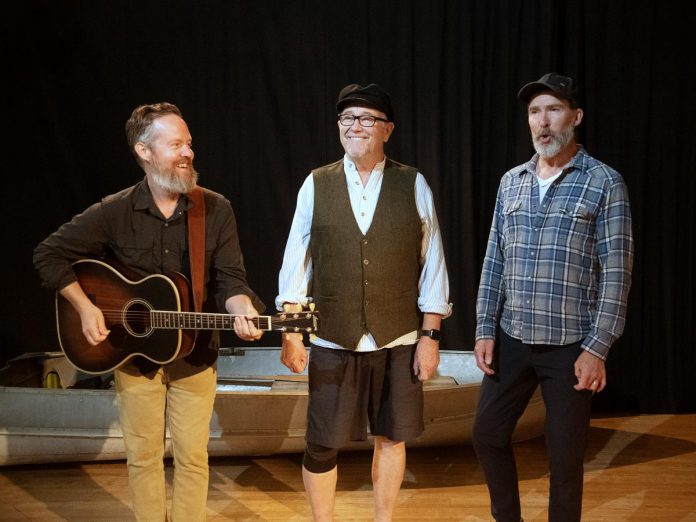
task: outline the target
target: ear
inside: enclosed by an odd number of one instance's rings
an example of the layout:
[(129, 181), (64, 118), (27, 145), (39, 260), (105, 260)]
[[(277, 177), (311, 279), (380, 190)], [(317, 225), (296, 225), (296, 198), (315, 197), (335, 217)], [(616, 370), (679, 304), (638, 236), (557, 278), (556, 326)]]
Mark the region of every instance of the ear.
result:
[(582, 109), (578, 108), (577, 110), (576, 108), (576, 113), (575, 117), (574, 126), (576, 127), (581, 123), (584, 114)]
[(152, 153), (148, 147), (142, 142), (137, 142), (134, 147), (135, 151), (139, 158), (143, 161), (149, 161)]
[(389, 122), (385, 124), (385, 130), (384, 143), (387, 143), (390, 137), (394, 130), (395, 126), (394, 122)]

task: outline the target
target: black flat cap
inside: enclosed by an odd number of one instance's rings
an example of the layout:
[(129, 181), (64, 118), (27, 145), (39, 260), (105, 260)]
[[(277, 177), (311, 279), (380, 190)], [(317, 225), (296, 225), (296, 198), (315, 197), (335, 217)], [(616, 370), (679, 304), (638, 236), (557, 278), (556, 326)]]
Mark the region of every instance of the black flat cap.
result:
[(518, 94), (518, 98), (523, 102), (528, 104), (534, 95), (542, 91), (552, 91), (559, 98), (568, 100), (572, 107), (577, 107), (577, 101), (576, 96), (577, 92), (572, 78), (554, 73), (546, 73), (537, 81), (528, 83), (521, 88)]
[(389, 121), (393, 121), (393, 110), (389, 94), (383, 88), (378, 85), (373, 83), (366, 86), (362, 86), (357, 84), (351, 84), (345, 87), (340, 91), (336, 107), (339, 114), (346, 107), (351, 105), (355, 106), (366, 107), (378, 110), (384, 113)]

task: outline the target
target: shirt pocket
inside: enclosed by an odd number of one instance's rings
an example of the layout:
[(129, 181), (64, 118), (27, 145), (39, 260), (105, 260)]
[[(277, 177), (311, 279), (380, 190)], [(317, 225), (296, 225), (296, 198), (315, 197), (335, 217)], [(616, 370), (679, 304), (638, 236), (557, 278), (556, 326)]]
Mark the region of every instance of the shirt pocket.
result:
[(528, 217), (523, 208), (519, 198), (505, 203), (503, 207), (503, 224), (502, 228), (503, 248), (508, 249), (526, 240), (525, 230), (528, 228), (525, 225), (525, 217)]
[(596, 219), (598, 211), (597, 205), (585, 200), (580, 201), (568, 202), (558, 207), (558, 213), (560, 217), (559, 228), (559, 239), (565, 240), (565, 244), (571, 253), (578, 254), (584, 257), (594, 255), (595, 248), (596, 226)]
[(583, 201), (579, 201), (575, 202), (569, 202), (559, 208), (559, 212), (564, 215), (575, 221), (586, 222), (594, 221), (596, 216), (597, 206), (589, 202)]
[(154, 272), (153, 261), (153, 257), (154, 239), (150, 236), (142, 234), (119, 234), (115, 239), (112, 249), (117, 261), (124, 265), (137, 271), (148, 273)]

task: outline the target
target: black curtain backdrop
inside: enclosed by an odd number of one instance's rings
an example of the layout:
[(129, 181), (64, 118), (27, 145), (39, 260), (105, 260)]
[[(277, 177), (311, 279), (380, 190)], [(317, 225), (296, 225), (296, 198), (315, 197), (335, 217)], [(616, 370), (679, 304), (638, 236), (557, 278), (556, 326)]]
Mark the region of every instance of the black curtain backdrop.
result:
[[(135, 105), (166, 100), (179, 105), (192, 131), (201, 183), (228, 196), (235, 208), (250, 283), (271, 307), (277, 291), (277, 277), (299, 187), (311, 168), (339, 159), (342, 153), (336, 129), (335, 96), (345, 84), (377, 82), (392, 92), (397, 129), (386, 151), (392, 158), (419, 167), (434, 191), (445, 244), (455, 314), (444, 323), (443, 349), (470, 350), (473, 344), (476, 290), (499, 179), (506, 170), (528, 159), (532, 153), (524, 107), (515, 98), (520, 85), (552, 70), (575, 77), (581, 87), (585, 116), (579, 138), (591, 154), (619, 170), (629, 184), (637, 249), (626, 334), (613, 348), (608, 362), (609, 386), (595, 401), (596, 408), (650, 412), (696, 411), (694, 312), (694, 147), (686, 142), (694, 136), (695, 101), (692, 16), (687, 2), (498, 0), (302, 1), (169, 1), (165, 2), (127, 1), (16, 2), (4, 8), (3, 54), (6, 160), (2, 227), (6, 281), (1, 313), (0, 360), (26, 351), (57, 350), (52, 294), (42, 288), (30, 260), (35, 245), (69, 218), (103, 196), (137, 182), (142, 176), (125, 144), (124, 124)], [(261, 345), (279, 345), (277, 334), (267, 334)]]

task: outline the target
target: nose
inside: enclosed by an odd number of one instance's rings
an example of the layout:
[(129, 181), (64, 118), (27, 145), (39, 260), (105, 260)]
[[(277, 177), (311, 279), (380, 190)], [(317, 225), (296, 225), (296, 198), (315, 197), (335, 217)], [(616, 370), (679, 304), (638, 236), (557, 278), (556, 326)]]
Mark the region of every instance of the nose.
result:
[(350, 129), (354, 132), (358, 130), (362, 130), (364, 128), (363, 127), (360, 123), (358, 118), (355, 118), (351, 126), (350, 125)]
[(193, 159), (194, 154), (193, 150), (189, 145), (185, 144), (182, 148), (181, 151), (181, 155), (184, 157)]

